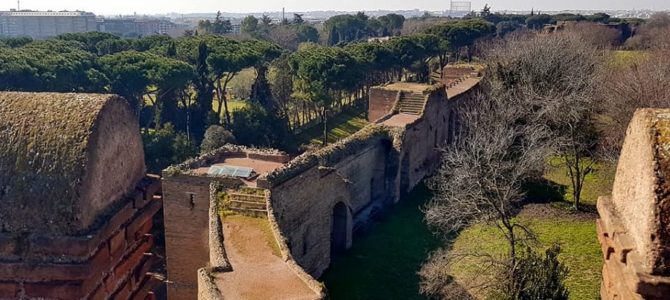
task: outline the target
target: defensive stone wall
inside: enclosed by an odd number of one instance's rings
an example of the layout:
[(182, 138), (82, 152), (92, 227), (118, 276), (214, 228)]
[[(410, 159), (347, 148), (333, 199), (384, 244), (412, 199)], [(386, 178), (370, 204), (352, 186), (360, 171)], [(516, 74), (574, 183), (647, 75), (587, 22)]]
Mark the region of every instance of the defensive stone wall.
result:
[(601, 244), (605, 260), (601, 295), (603, 299), (666, 299), (670, 293), (670, 197), (670, 188), (668, 184), (670, 177), (670, 110), (664, 109), (641, 109), (636, 112), (629, 126), (620, 157), (612, 194), (608, 197), (601, 197), (598, 201), (598, 211), (601, 217), (597, 221), (598, 237)]
[[(452, 97), (448, 96), (444, 86), (410, 86), (404, 84), (396, 91), (392, 85), (370, 91), (370, 116), (378, 121), (344, 140), (324, 149), (304, 154), (258, 180), (263, 182), (263, 187), (271, 191), (272, 198), (271, 205), (280, 228), (286, 238), (294, 258), (309, 274), (319, 277), (328, 266), (334, 253), (343, 251), (351, 247), (355, 233), (362, 229), (413, 188), (439, 165), (438, 149), (447, 143), (449, 134), (453, 131), (452, 112), (460, 101), (467, 101), (471, 94), (459, 92)], [(397, 115), (393, 109), (399, 99), (389, 104), (390, 99), (406, 88), (418, 89), (425, 97), (424, 115), (415, 117)], [(475, 91), (479, 79), (473, 79), (465, 91)], [(387, 122), (397, 117), (408, 118), (408, 122)]]
[[(232, 287), (220, 282), (227, 272), (237, 272), (226, 257), (227, 249), (219, 247), (214, 229), (221, 226), (220, 216), (215, 216), (210, 209), (216, 204), (218, 191), (234, 191), (252, 183), (236, 179), (193, 172), (231, 157), (238, 157), (283, 163), (254, 180), (252, 188), (265, 190), (267, 218), (281, 253), (281, 257), (293, 273), (313, 291), (315, 299), (325, 297), (323, 288), (316, 280), (330, 264), (333, 255), (350, 248), (357, 232), (364, 229), (439, 166), (438, 149), (448, 143), (456, 125), (454, 112), (459, 103), (470, 99), (477, 89), (479, 78), (473, 78), (449, 96), (444, 85), (433, 86), (403, 83), (372, 90), (370, 97), (370, 114), (376, 121), (348, 138), (322, 149), (305, 153), (289, 161), (282, 153), (270, 150), (258, 151), (241, 147), (228, 146), (164, 171), (163, 191), (165, 200), (166, 237), (168, 262), (169, 299), (217, 299), (227, 292), (219, 289)], [(408, 89), (417, 95), (424, 95), (421, 115), (400, 114), (395, 108), (400, 100), (400, 92)], [(260, 207), (259, 203), (239, 198), (228, 200), (253, 207)], [(222, 232), (221, 239), (230, 233)]]

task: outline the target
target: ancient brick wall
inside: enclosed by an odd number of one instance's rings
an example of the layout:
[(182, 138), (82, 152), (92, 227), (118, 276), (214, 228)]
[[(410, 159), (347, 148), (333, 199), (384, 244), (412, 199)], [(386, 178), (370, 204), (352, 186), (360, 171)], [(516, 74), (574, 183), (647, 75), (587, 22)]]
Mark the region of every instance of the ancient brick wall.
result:
[[(295, 260), (309, 273), (317, 277), (327, 268), (330, 261), (331, 231), (333, 209), (337, 203), (343, 203), (351, 210), (351, 196), (347, 184), (339, 173), (333, 169), (322, 169), (314, 167), (277, 187), (272, 189), (272, 207), (281, 231), (288, 240), (288, 246)], [(351, 222), (348, 222), (347, 244), (351, 245), (351, 236), (350, 232)], [(351, 218), (351, 212), (349, 212), (349, 221)]]
[(601, 244), (605, 261), (603, 268), (603, 281), (601, 295), (603, 299), (666, 299), (670, 292), (670, 220), (670, 204), (668, 182), (670, 178), (670, 156), (668, 150), (670, 146), (670, 110), (659, 110), (643, 109), (636, 112), (629, 126), (620, 157), (612, 194), (608, 197), (601, 197), (598, 201), (598, 211), (601, 218), (597, 220), (598, 238)]
[[(366, 226), (376, 215), (400, 200), (401, 194), (410, 190), (438, 166), (437, 148), (445, 144), (454, 123), (449, 118), (455, 106), (471, 97), (467, 91), (476, 89), (476, 82), (448, 99), (443, 86), (426, 87), (426, 112), (409, 124), (396, 126), (374, 123), (342, 141), (320, 150), (303, 154), (275, 170), (258, 178), (256, 186), (267, 190), (269, 219), (287, 264), (299, 269), (296, 274), (318, 294), (322, 293), (312, 278), (320, 276), (328, 267), (334, 254), (352, 246), (354, 229)], [(200, 298), (212, 291), (205, 275), (211, 272), (212, 239), (208, 235), (210, 182), (222, 179), (191, 175), (188, 169), (201, 168), (231, 155), (243, 155), (248, 150), (225, 147), (211, 153), (165, 171), (164, 187), (169, 294), (170, 299), (192, 299), (198, 297), (198, 283), (202, 288)], [(378, 114), (379, 118), (392, 114), (398, 91), (380, 90), (371, 95), (370, 115)], [(268, 151), (268, 158), (259, 153), (261, 159), (277, 159), (284, 162), (286, 158)]]
[(154, 241), (151, 233), (153, 225), (153, 216), (161, 209), (160, 182), (157, 178), (146, 178), (134, 193), (124, 198), (119, 207), (111, 211), (107, 219), (100, 220), (99, 227), (82, 236), (53, 236), (36, 233), (25, 235), (0, 234), (0, 299), (129, 299), (133, 298), (144, 299), (156, 283), (147, 274), (157, 261), (150, 252)]
[(197, 294), (197, 270), (208, 265), (209, 261), (209, 219), (208, 215), (210, 203), (210, 188), (211, 178), (182, 175), (184, 176), (167, 177), (163, 179), (164, 210), (166, 250), (168, 270), (168, 299), (195, 299)]
[[(291, 178), (275, 185), (269, 184), (272, 195), (272, 205), (281, 231), (290, 242), (291, 253), (298, 263), (310, 274), (318, 278), (329, 265), (332, 255), (331, 241), (335, 239), (334, 235), (335, 205), (341, 202), (346, 204), (348, 210), (347, 247), (352, 243), (353, 230), (369, 221), (377, 212), (400, 200), (400, 196), (413, 188), (439, 165), (438, 148), (446, 143), (452, 122), (448, 119), (458, 103), (468, 100), (477, 88), (475, 84), (462, 93), (458, 93), (448, 99), (444, 89), (437, 88), (428, 92), (425, 114), (415, 122), (399, 129), (402, 133), (395, 139), (387, 139), (370, 136), (368, 142), (361, 141), (356, 135), (336, 145), (330, 146), (336, 149), (347, 149), (347, 145), (356, 143), (369, 145), (349, 153), (334, 164), (306, 160), (305, 164), (311, 162), (316, 164), (305, 171), (299, 171)], [(324, 150), (325, 154), (316, 154), (328, 156), (328, 150)], [(371, 103), (371, 114), (375, 109)]]
[(388, 90), (381, 88), (371, 88), (369, 96), (369, 108), (368, 121), (372, 122), (376, 121), (389, 114), (392, 109), (397, 101), (399, 96), (399, 91)]

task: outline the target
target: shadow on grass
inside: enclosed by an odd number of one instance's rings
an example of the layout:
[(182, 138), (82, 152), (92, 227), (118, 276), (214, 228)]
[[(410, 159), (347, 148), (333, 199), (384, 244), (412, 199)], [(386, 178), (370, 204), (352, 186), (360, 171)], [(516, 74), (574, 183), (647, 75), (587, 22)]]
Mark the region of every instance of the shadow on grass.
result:
[[(568, 211), (575, 211), (573, 203), (566, 200), (565, 195), (568, 190), (568, 186), (543, 178), (527, 182), (523, 187), (526, 193), (526, 198), (521, 204), (522, 207), (527, 204), (550, 204), (552, 207)], [(596, 212), (596, 206), (593, 204), (580, 203), (579, 207), (579, 211), (582, 212), (592, 213)]]
[(326, 272), (320, 279), (327, 287), (330, 299), (426, 299), (419, 291), (420, 278), (417, 273), (430, 253), (443, 245), (443, 241), (432, 233), (424, 221), (424, 215), (420, 208), (430, 199), (431, 195), (426, 186), (420, 185), (399, 203), (390, 209), (380, 222), (373, 224), (368, 232), (355, 239), (352, 248), (343, 255), (335, 258)]

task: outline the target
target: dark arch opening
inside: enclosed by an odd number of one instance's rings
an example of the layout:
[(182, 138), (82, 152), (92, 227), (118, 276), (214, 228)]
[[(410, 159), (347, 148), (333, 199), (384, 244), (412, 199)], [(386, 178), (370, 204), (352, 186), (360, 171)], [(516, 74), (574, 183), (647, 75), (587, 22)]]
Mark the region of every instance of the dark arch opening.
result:
[(347, 247), (347, 234), (348, 210), (345, 204), (341, 202), (338, 202), (333, 209), (333, 218), (331, 236), (331, 255), (344, 252)]
[(400, 193), (401, 197), (402, 197), (406, 196), (409, 190), (409, 185), (410, 185), (409, 181), (410, 165), (409, 157), (410, 155), (409, 153), (405, 153), (402, 160), (401, 164), (400, 177)]

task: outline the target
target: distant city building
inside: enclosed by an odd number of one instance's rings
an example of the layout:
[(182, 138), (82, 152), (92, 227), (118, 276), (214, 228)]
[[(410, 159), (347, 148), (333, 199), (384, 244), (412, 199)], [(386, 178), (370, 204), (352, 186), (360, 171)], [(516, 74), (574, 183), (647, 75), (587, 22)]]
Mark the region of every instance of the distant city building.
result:
[(472, 5), (470, 1), (451, 1), (450, 4), (450, 9), (448, 13), (448, 16), (453, 17), (462, 17), (466, 15), (472, 11)]
[(178, 24), (166, 19), (150, 18), (107, 18), (98, 20), (98, 27), (99, 31), (115, 34), (124, 37), (136, 37), (154, 35), (164, 35), (177, 36), (182, 35), (187, 26)]
[(17, 11), (0, 11), (0, 37), (15, 37), (28, 36), (37, 39), (44, 39), (66, 33), (73, 33), (95, 31), (97, 30), (96, 18), (95, 14), (89, 12), (73, 11)]

